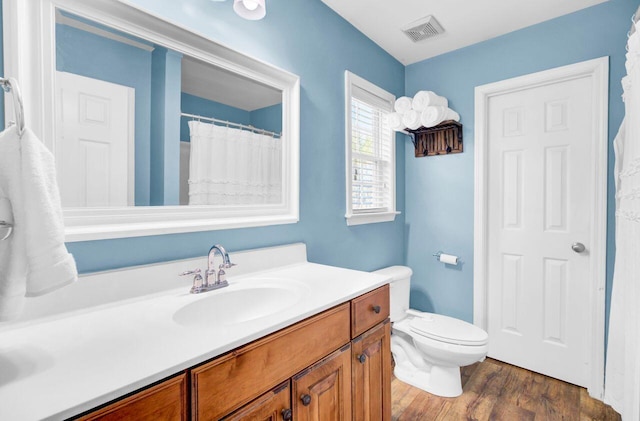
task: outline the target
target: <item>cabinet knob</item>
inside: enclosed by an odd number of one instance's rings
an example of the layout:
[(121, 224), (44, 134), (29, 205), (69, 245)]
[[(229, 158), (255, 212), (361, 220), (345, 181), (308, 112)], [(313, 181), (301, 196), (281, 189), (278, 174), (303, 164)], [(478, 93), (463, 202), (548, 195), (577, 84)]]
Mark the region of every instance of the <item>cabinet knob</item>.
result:
[(311, 396), (307, 394), (302, 394), (300, 398), (304, 406), (308, 406), (311, 402)]
[(366, 356), (365, 354), (361, 354), (357, 356), (358, 361), (363, 364), (366, 362)]
[(379, 314), (381, 311), (381, 307), (378, 305), (373, 305), (372, 310), (377, 314)]
[(292, 420), (292, 410), (289, 408), (287, 408), (282, 410), (281, 414), (284, 421), (288, 421)]

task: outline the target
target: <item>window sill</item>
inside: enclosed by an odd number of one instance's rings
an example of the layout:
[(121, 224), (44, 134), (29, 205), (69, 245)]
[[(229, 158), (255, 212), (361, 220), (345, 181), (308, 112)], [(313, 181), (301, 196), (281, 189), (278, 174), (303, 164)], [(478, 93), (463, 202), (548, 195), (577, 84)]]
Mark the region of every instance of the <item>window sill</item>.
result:
[(365, 224), (387, 222), (391, 222), (395, 220), (396, 215), (400, 214), (400, 212), (395, 211), (391, 212), (366, 213), (350, 214), (345, 215), (346, 220), (348, 226), (360, 225)]

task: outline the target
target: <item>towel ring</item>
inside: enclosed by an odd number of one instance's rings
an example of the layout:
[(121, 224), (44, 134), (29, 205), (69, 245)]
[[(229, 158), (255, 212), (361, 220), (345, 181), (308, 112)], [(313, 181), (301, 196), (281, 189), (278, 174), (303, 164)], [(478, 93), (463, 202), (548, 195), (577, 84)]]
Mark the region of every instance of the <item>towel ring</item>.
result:
[[(12, 94), (14, 106), (14, 112), (17, 128), (18, 135), (21, 139), (25, 129), (24, 112), (24, 108), (21, 94), (20, 89), (17, 82), (15, 78), (0, 78), (0, 86), (6, 93), (11, 92)], [(9, 124), (11, 125), (11, 121)]]
[(0, 241), (6, 240), (7, 239), (11, 236), (13, 229), (13, 225), (10, 223), (0, 220)]

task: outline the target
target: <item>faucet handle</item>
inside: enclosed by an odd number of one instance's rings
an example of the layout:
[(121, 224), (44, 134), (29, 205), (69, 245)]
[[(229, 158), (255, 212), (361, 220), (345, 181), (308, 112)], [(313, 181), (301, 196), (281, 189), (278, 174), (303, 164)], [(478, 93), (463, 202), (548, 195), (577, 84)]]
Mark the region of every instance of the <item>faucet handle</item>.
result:
[(186, 271), (181, 273), (180, 276), (183, 276), (194, 275), (192, 288), (191, 288), (190, 292), (193, 293), (199, 293), (202, 291), (203, 287), (203, 279), (201, 275), (200, 276), (201, 270), (199, 269), (194, 269), (196, 270), (192, 270)]
[(237, 264), (229, 262), (224, 263), (223, 261), (223, 263), (219, 265), (219, 269), (228, 269), (237, 265)]

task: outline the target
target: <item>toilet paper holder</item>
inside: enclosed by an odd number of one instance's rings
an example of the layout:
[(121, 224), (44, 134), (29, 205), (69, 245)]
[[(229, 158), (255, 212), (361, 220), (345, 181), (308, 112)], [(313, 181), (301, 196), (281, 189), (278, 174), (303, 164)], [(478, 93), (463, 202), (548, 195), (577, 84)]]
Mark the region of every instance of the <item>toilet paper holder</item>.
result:
[[(440, 251), (437, 252), (432, 255), (436, 258), (437, 261), (447, 264), (457, 265), (461, 263), (461, 262), (458, 256), (453, 255), (449, 255)], [(441, 258), (444, 256), (444, 259)]]

